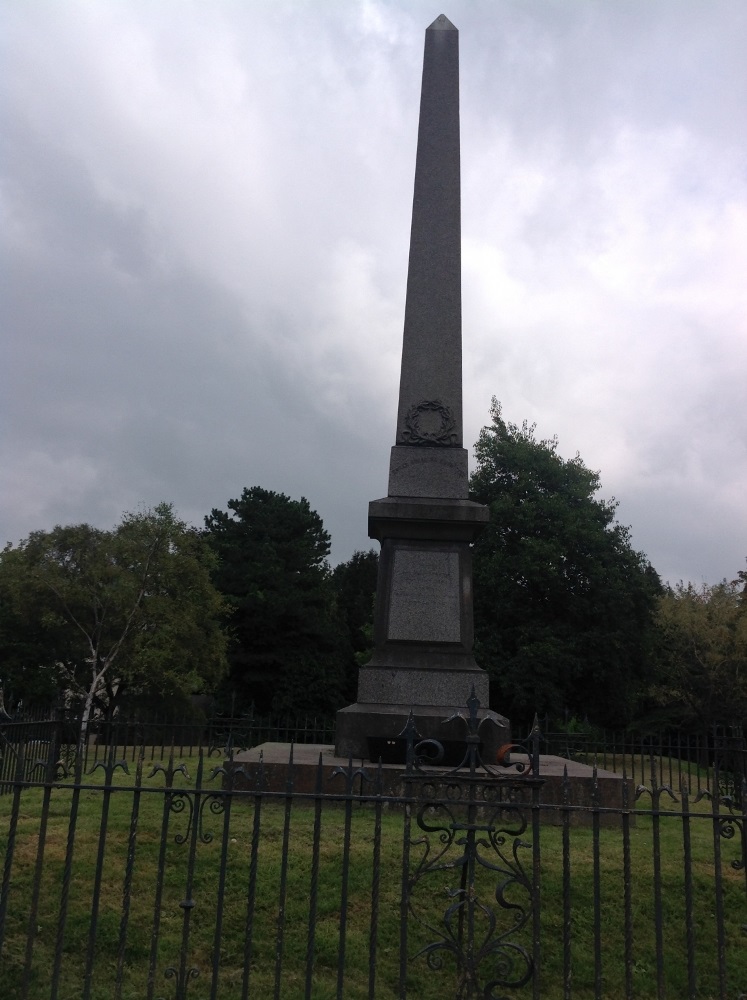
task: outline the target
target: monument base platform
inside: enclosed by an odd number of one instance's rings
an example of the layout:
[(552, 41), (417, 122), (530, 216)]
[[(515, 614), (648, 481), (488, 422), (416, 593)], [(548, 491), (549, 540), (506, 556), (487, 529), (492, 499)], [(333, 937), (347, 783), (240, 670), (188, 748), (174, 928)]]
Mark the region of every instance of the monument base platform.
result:
[[(269, 742), (236, 754), (225, 766), (232, 774), (232, 788), (286, 795), (315, 796), (319, 780), (324, 795), (346, 794), (345, 778), (339, 771), (349, 769), (351, 757), (337, 757), (333, 746), (318, 744), (293, 744), (292, 772), (289, 776), (291, 744)], [(632, 780), (609, 770), (598, 768), (596, 772), (596, 798), (594, 792), (594, 772), (591, 766), (551, 755), (540, 755), (538, 773), (530, 776), (544, 780), (540, 792), (540, 819), (545, 824), (562, 825), (566, 816), (571, 826), (591, 826), (595, 814), (601, 827), (619, 826), (625, 801), (623, 783), (627, 783), (627, 808), (634, 809), (635, 787)], [(379, 765), (381, 769), (381, 796), (396, 797), (405, 794), (405, 764), (372, 763), (365, 759), (351, 758), (357, 772), (353, 795), (375, 797)], [(519, 779), (528, 773), (529, 757), (513, 750), (510, 765), (495, 768), (496, 778), (481, 770), (486, 783), (503, 779)], [(446, 775), (450, 768), (428, 768), (437, 785), (439, 775)], [(397, 808), (397, 802), (387, 802), (387, 808)], [(631, 812), (630, 823), (634, 825), (635, 815)], [(524, 765), (524, 771), (519, 771), (516, 765)], [(527, 804), (532, 804), (528, 793)]]
[[(455, 713), (454, 707), (414, 705), (411, 709), (401, 704), (373, 704), (364, 702), (351, 705), (337, 712), (335, 754), (342, 759), (350, 758), (376, 761), (381, 757), (384, 761), (405, 763), (404, 739), (399, 742), (412, 710), (414, 722), (421, 739), (436, 739), (452, 751), (455, 744), (463, 744), (467, 728), (457, 719), (447, 722)], [(478, 709), (478, 719), (491, 719), (493, 724), (483, 726), (480, 732), (483, 742), (481, 752), (485, 761), (497, 761), (499, 748), (511, 742), (510, 723), (506, 718), (488, 709)], [(399, 761), (395, 759), (401, 746), (401, 755)]]

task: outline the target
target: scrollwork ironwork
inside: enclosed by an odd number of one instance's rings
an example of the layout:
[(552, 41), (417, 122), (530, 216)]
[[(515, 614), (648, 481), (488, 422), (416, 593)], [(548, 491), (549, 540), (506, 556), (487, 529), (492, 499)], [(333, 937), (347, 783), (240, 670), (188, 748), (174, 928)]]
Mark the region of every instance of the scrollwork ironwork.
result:
[[(164, 979), (175, 979), (174, 987), (175, 987), (174, 995), (176, 1000), (184, 1000), (187, 994), (188, 984), (190, 980), (198, 979), (201, 971), (195, 967), (191, 967), (181, 971), (170, 965), (164, 971)], [(166, 1000), (160, 996), (159, 1000)]]
[[(744, 813), (736, 813), (736, 802), (730, 795), (719, 795), (715, 797), (711, 791), (705, 788), (700, 790), (694, 800), (696, 804), (704, 798), (712, 802), (717, 798), (717, 802), (714, 806), (714, 820), (717, 825), (719, 836), (726, 840), (735, 840), (738, 833), (741, 844), (741, 856), (731, 860), (730, 865), (733, 869), (739, 871), (744, 870), (747, 863), (747, 830)], [(743, 781), (742, 786), (742, 794), (741, 801), (744, 802), (747, 791), (747, 781)], [(718, 811), (721, 805), (726, 806), (730, 813), (721, 815)]]
[(115, 760), (111, 753), (106, 760), (99, 760), (93, 763), (88, 775), (91, 775), (100, 768), (104, 771), (106, 783), (112, 784), (113, 775), (116, 770), (121, 769), (126, 775), (130, 774), (126, 759)]
[[(437, 751), (439, 740), (422, 740), (411, 719), (403, 734), (409, 739), (406, 778), (415, 802), (415, 835), (410, 835), (411, 860), (406, 885), (408, 913), (430, 940), (419, 946), (410, 961), (422, 958), (434, 973), (453, 965), (457, 980), (458, 999), (509, 1000), (506, 991), (519, 989), (532, 979), (535, 964), (528, 943), (524, 941), (534, 911), (535, 889), (531, 872), (527, 873), (522, 855), (533, 848), (527, 835), (530, 801), (526, 794), (539, 788), (542, 781), (533, 774), (533, 755), (523, 777), (518, 771), (499, 770), (483, 762), (480, 756), (480, 735), (479, 702), (473, 692), (467, 704), (468, 716), (456, 715), (466, 726), (465, 755), (457, 769), (436, 769), (431, 762), (443, 758)], [(425, 885), (432, 886), (439, 872), (446, 881), (447, 908), (439, 915), (430, 914), (433, 896), (418, 892)]]

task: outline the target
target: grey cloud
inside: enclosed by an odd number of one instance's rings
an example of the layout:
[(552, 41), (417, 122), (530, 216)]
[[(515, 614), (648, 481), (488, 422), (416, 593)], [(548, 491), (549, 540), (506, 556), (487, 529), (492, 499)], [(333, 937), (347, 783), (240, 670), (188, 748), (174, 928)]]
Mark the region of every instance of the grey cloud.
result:
[[(8, 294), (3, 296), (2, 463), (8, 485), (1, 532), (9, 541), (59, 520), (113, 524), (123, 510), (169, 498), (193, 522), (253, 484), (309, 498), (332, 532), (337, 560), (366, 545), (366, 503), (384, 492), (397, 389), (423, 32), (436, 14), (427, 2), (221, 3), (209, 9), (164, 1), (54, 7), (12, 0), (4, 9), (6, 94), (1, 199)], [(744, 172), (745, 6), (728, 0), (621, 4), (456, 0), (446, 12), (460, 30), (462, 67), (465, 413), (467, 439), (475, 438), (495, 392), (510, 420), (537, 419), (539, 432), (601, 471), (604, 489), (621, 498), (621, 517), (662, 574), (714, 580), (740, 569), (747, 547), (744, 516), (735, 499), (747, 490), (742, 384), (747, 336), (743, 286), (747, 181)]]

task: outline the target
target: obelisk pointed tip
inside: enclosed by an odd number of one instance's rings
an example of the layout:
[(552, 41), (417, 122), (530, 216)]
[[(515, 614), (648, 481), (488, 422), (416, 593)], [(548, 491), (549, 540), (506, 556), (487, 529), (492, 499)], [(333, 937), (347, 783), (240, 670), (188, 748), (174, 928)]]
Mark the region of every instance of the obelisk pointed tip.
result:
[(426, 30), (457, 30), (453, 24), (445, 15), (441, 14), (434, 21)]

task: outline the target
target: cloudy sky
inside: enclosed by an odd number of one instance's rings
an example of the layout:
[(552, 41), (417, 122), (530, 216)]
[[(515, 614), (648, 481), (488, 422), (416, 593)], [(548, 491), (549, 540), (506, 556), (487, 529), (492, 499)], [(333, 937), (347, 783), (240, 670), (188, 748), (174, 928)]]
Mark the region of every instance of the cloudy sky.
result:
[(123, 511), (169, 499), (192, 524), (253, 484), (310, 500), (332, 534), (334, 562), (366, 546), (367, 502), (385, 494), (394, 436), (424, 28), (443, 11), (460, 30), (461, 84), (465, 443), (474, 442), (496, 395), (508, 420), (536, 422), (538, 436), (559, 438), (559, 452), (602, 472), (603, 495), (619, 498), (619, 518), (665, 579), (715, 582), (746, 566), (747, 538), (747, 7), (743, 0), (455, 0), (443, 8), (418, 0), (63, 0), (5, 0), (0, 17), (2, 90), (0, 220), (2, 247), (0, 406), (0, 544), (59, 523), (115, 524)]

